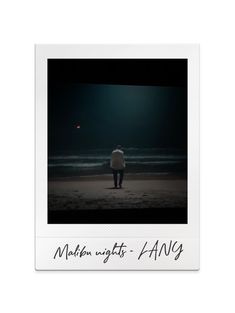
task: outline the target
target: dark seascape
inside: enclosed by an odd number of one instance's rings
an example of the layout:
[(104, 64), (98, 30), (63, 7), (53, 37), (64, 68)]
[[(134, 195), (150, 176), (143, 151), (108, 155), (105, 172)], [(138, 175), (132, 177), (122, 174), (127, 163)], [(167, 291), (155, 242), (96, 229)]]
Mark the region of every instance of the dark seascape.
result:
[[(187, 223), (187, 66), (187, 59), (48, 59), (48, 198), (48, 223), (70, 223), (74, 224), (93, 223), (141, 223)], [(121, 144), (126, 164), (122, 188), (115, 189), (110, 164), (111, 151)]]

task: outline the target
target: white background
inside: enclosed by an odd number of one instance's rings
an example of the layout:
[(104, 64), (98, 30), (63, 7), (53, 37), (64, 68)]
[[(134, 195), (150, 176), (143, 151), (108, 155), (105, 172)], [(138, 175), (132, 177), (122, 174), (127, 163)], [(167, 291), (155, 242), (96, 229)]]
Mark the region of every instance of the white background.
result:
[[(0, 307), (1, 312), (119, 312), (202, 312), (230, 312), (234, 311), (234, 247), (235, 199), (234, 168), (235, 153), (234, 142), (235, 124), (234, 93), (235, 53), (234, 30), (235, 26), (233, 1), (200, 0), (130, 1), (126, 0), (112, 1), (58, 1), (15, 1), (7, 0), (0, 5), (0, 30), (1, 34), (0, 65), (0, 126), (1, 160), (0, 164), (1, 216), (0, 283), (2, 288)], [(34, 43), (201, 43), (201, 270), (197, 272), (34, 272), (34, 242), (34, 48)]]

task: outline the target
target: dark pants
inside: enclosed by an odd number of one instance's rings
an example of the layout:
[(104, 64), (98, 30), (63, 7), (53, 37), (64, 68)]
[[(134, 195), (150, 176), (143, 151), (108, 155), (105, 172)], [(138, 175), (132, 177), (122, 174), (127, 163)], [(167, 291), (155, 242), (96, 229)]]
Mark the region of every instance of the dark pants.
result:
[(122, 184), (124, 174), (124, 170), (114, 170), (113, 168), (113, 175), (114, 183), (115, 187), (117, 187), (118, 175), (119, 173), (119, 186), (123, 185)]

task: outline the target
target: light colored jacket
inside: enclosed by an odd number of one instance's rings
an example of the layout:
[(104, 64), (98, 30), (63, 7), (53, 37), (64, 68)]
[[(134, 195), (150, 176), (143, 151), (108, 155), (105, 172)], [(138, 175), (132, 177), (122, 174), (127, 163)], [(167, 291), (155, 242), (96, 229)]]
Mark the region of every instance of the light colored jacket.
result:
[(123, 151), (118, 149), (117, 149), (113, 150), (113, 151), (111, 155), (111, 158), (110, 167), (115, 170), (121, 170), (125, 168), (125, 164), (124, 155)]

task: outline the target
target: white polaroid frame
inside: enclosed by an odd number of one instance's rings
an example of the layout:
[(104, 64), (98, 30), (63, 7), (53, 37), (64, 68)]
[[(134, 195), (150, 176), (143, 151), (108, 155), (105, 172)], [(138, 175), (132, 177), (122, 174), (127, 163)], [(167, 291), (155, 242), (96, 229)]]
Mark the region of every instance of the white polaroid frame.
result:
[[(36, 206), (35, 211), (35, 270), (199, 270), (199, 264), (199, 45), (188, 45), (36, 45), (35, 50), (36, 76), (36, 93), (35, 97), (36, 105), (36, 149), (35, 154), (36, 158), (35, 199)], [(188, 59), (188, 224), (58, 224), (47, 224), (47, 58), (184, 58)], [(108, 262), (103, 261), (106, 254), (111, 251), (115, 243), (121, 247), (119, 253), (110, 254)], [(96, 255), (96, 251), (104, 251), (103, 255)]]

